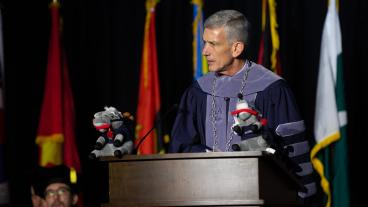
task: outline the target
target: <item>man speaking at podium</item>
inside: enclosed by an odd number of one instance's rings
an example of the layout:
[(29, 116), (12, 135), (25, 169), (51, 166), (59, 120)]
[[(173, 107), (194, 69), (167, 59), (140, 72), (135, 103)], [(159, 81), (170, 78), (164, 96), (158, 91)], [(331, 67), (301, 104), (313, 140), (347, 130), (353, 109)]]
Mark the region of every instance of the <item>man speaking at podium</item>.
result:
[(204, 45), (202, 53), (206, 58), (210, 72), (190, 85), (182, 96), (177, 116), (173, 128), (169, 152), (173, 153), (188, 152), (198, 152), (233, 151), (231, 146), (242, 141), (241, 137), (234, 133), (232, 129), (234, 122), (231, 112), (235, 110), (239, 94), (246, 100), (248, 104), (258, 111), (267, 122), (264, 127), (276, 142), (281, 144), (281, 149), (289, 149), (288, 156), (292, 161), (300, 166), (301, 171), (297, 173), (302, 179), (307, 191), (297, 193), (302, 198), (308, 198), (316, 193), (316, 184), (313, 177), (314, 173), (309, 156), (309, 145), (304, 134), (305, 129), (304, 122), (301, 118), (292, 92), (285, 80), (264, 67), (246, 59), (244, 54), (248, 43), (248, 31), (250, 24), (242, 13), (234, 10), (222, 10), (213, 14), (205, 21), (203, 37)]

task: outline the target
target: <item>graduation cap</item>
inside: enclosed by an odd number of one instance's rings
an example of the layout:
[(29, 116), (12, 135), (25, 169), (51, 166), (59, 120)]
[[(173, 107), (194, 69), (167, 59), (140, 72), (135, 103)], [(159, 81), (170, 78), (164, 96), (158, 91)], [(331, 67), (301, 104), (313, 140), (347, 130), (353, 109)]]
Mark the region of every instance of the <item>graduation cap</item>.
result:
[(38, 195), (42, 197), (44, 196), (44, 192), (48, 185), (55, 183), (63, 183), (70, 187), (72, 193), (74, 194), (78, 193), (79, 186), (78, 185), (77, 175), (76, 171), (71, 169), (68, 167), (64, 165), (57, 165), (59, 166), (47, 167), (48, 168), (41, 167), (37, 167), (32, 174), (31, 179), (31, 184), (33, 187), (36, 195)]

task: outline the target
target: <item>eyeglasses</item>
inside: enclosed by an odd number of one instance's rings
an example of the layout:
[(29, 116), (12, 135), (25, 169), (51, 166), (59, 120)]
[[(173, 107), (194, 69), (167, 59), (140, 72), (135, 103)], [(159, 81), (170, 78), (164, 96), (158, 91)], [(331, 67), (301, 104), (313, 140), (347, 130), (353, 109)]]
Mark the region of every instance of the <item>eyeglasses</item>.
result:
[(61, 187), (55, 190), (47, 190), (45, 193), (45, 198), (49, 198), (53, 197), (57, 195), (61, 196), (66, 195), (66, 194), (71, 192), (71, 189), (66, 187)]

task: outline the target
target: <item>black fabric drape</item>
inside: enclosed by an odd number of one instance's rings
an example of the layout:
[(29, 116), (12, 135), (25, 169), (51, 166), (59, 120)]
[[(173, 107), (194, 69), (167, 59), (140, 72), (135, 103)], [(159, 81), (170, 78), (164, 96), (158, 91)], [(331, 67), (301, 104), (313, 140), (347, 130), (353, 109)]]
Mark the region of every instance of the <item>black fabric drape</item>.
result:
[[(113, 106), (122, 111), (128, 111), (135, 114), (138, 97), (138, 85), (145, 16), (145, 1), (93, 0), (63, 0), (62, 5), (64, 46), (66, 51), (76, 107), (77, 141), (84, 175), (82, 183), (88, 183), (88, 187), (83, 188), (86, 206), (100, 206), (99, 203), (107, 201), (106, 169), (103, 163), (90, 162), (87, 158), (98, 135), (92, 125), (93, 114), (107, 106)], [(37, 1), (1, 0), (2, 7), (6, 80), (6, 94), (7, 172), (11, 182), (12, 206), (30, 206), (29, 188), (23, 173), (37, 164), (37, 149), (34, 142), (38, 125), (38, 118), (41, 105), (48, 50), (50, 19), (47, 0)], [(315, 98), (318, 70), (320, 45), (323, 25), (327, 7), (327, 1), (311, 0), (286, 0), (277, 2), (277, 6), (280, 40), (280, 51), (283, 76), (289, 83), (297, 99), (302, 117), (306, 120), (308, 134), (312, 142)], [(348, 116), (349, 152), (352, 206), (357, 206), (365, 201), (362, 191), (358, 191), (364, 176), (361, 168), (368, 134), (365, 128), (365, 118), (368, 114), (364, 109), (368, 104), (364, 98), (365, 94), (367, 71), (366, 60), (368, 56), (367, 1), (363, 0), (352, 1), (340, 0), (340, 18), (343, 42), (343, 55)], [(189, 0), (174, 1), (170, 0), (161, 0), (157, 7), (156, 20), (157, 43), (162, 103), (162, 112), (166, 111), (179, 101), (181, 94), (192, 81), (192, 6)], [(247, 0), (204, 0), (204, 14), (205, 18), (219, 9), (236, 9), (244, 13), (252, 24), (251, 41), (247, 49), (247, 57), (256, 62), (261, 31), (261, 1)], [(166, 133), (170, 132), (175, 114), (171, 113), (164, 122)]]

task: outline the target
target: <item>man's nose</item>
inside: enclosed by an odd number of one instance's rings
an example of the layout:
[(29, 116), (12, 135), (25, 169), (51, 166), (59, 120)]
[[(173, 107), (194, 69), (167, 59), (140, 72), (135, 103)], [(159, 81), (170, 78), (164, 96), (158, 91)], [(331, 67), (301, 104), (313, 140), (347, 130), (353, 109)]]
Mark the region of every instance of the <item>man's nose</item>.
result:
[(202, 55), (204, 56), (208, 56), (209, 54), (207, 44), (204, 44), (202, 51)]
[(58, 194), (56, 194), (55, 198), (55, 202), (60, 203), (62, 202), (62, 197), (61, 199), (62, 196)]

